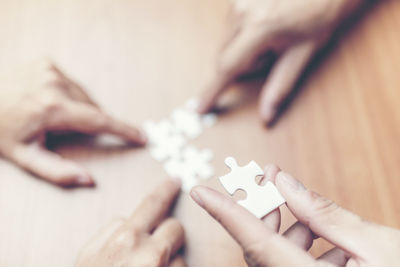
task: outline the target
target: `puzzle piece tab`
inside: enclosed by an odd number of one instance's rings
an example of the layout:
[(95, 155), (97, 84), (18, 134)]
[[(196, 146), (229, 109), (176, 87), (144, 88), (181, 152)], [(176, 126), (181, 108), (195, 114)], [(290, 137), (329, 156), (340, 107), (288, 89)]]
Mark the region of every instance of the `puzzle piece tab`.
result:
[(239, 166), (234, 158), (230, 157), (225, 159), (225, 164), (231, 169), (230, 173), (219, 178), (220, 182), (228, 192), (232, 195), (239, 189), (246, 191), (246, 199), (237, 202), (256, 216), (256, 217), (261, 218), (283, 204), (285, 200), (279, 192), (273, 183), (269, 182), (262, 186), (256, 183), (256, 177), (264, 175), (263, 171), (256, 162), (252, 161), (247, 165), (243, 167)]

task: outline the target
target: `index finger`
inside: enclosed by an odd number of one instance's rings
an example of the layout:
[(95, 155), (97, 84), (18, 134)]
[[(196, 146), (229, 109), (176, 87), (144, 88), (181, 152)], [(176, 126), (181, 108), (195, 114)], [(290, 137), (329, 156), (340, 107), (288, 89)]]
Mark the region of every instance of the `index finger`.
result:
[(143, 231), (152, 232), (165, 217), (168, 213), (172, 205), (177, 197), (181, 187), (181, 183), (177, 180), (168, 179), (161, 184), (141, 202), (137, 208), (127, 221), (127, 225), (132, 226), (136, 229)]
[[(294, 264), (302, 263), (302, 266), (312, 266), (313, 259), (303, 251), (289, 241), (285, 239), (267, 227), (258, 219), (244, 208), (237, 204), (230, 198), (214, 190), (201, 186), (197, 186), (191, 192), (192, 198), (202, 207), (223, 226), (245, 251), (246, 255), (256, 256), (258, 261), (261, 261), (268, 266), (295, 266)], [(283, 254), (291, 253), (291, 257), (282, 257)]]
[(142, 145), (146, 143), (147, 139), (139, 130), (123, 122), (104, 113), (98, 109), (85, 103), (75, 102), (67, 100), (60, 104), (60, 112), (58, 113), (54, 112), (46, 122), (47, 130), (72, 130), (84, 133), (92, 134), (107, 133), (115, 135), (125, 139), (133, 144)]
[(270, 37), (268, 37), (269, 33), (254, 30), (247, 28), (240, 31), (230, 42), (222, 52), (219, 60), (219, 64), (213, 78), (199, 105), (198, 112), (203, 113), (209, 112), (215, 105), (219, 97), (228, 87), (234, 83), (239, 76), (249, 70), (254, 62), (261, 53), (269, 50)]
[[(213, 217), (224, 226), (227, 231), (231, 234), (242, 247), (245, 247), (249, 244), (258, 242), (260, 235), (271, 235), (273, 232), (268, 229), (255, 217), (246, 210), (238, 205), (230, 198), (217, 191), (201, 186), (197, 186), (190, 192), (193, 199)], [(245, 225), (250, 226), (252, 227), (244, 227)]]

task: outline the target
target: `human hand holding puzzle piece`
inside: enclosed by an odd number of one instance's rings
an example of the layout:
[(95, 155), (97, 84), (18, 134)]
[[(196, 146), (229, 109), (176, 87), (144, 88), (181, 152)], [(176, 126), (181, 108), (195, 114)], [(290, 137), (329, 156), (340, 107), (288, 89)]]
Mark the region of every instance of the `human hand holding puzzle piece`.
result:
[(231, 157), (227, 157), (224, 162), (232, 171), (228, 174), (220, 177), (219, 180), (229, 194), (233, 195), (237, 190), (241, 189), (246, 192), (246, 199), (238, 201), (237, 203), (245, 208), (259, 218), (263, 217), (286, 202), (273, 183), (269, 181), (264, 185), (258, 185), (256, 182), (256, 177), (265, 175), (263, 171), (255, 161), (252, 161), (244, 167), (239, 167), (235, 159)]

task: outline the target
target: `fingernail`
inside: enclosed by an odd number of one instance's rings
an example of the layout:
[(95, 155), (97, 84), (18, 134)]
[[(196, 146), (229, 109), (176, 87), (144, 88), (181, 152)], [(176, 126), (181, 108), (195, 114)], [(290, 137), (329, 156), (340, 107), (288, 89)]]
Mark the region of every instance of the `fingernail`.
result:
[(196, 203), (202, 207), (204, 207), (204, 204), (198, 193), (196, 192), (196, 188), (195, 188), (191, 190), (190, 194), (192, 198)]
[(261, 114), (262, 114), (262, 118), (265, 124), (269, 125), (273, 119), (275, 115), (275, 110), (273, 109), (266, 109), (264, 110), (263, 110)]
[(86, 185), (93, 185), (94, 183), (94, 182), (91, 177), (83, 175), (81, 175), (77, 177), (77, 181), (79, 184)]
[(283, 172), (279, 172), (277, 176), (277, 179), (284, 183), (286, 185), (291, 189), (295, 191), (302, 191), (306, 190), (305, 186), (299, 181), (288, 174), (287, 174)]

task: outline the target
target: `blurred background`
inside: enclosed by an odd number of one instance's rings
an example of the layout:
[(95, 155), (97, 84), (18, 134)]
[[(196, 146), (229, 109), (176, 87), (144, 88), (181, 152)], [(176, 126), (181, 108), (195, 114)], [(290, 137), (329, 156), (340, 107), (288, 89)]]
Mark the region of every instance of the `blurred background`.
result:
[[(221, 115), (217, 124), (194, 142), (200, 146), (211, 148), (215, 153), (214, 164), (217, 177), (228, 172), (222, 160), (227, 156), (234, 156), (242, 166), (252, 159), (262, 165), (273, 162), (300, 179), (309, 187), (370, 220), (393, 227), (400, 228), (400, 144), (400, 74), (400, 1), (382, 1), (346, 29), (340, 41), (333, 44), (323, 61), (304, 83), (296, 98), (274, 127), (267, 129), (261, 124), (257, 112), (257, 84), (244, 85), (240, 89), (249, 92), (238, 108)], [(5, 74), (20, 65), (44, 56), (53, 59), (63, 71), (80, 83), (107, 112), (129, 123), (140, 125), (147, 119), (160, 119), (167, 116), (175, 106), (181, 105), (189, 98), (200, 94), (204, 89), (205, 81), (214, 69), (215, 59), (222, 40), (229, 4), (227, 0), (1, 0), (0, 5), (0, 72)], [(147, 150), (113, 148), (80, 143), (57, 146), (56, 151), (86, 167), (98, 181), (95, 189), (63, 190), (44, 183), (5, 161), (0, 160), (0, 267), (26, 266), (72, 266), (80, 249), (98, 229), (114, 217), (128, 215), (142, 198), (148, 192), (166, 176), (161, 166), (151, 158)], [(193, 203), (184, 193), (176, 205), (175, 214), (183, 223), (186, 228), (188, 242), (184, 253), (189, 266), (245, 266), (239, 249), (225, 231)], [(312, 254), (318, 255), (331, 245), (317, 240), (318, 248), (312, 248)], [(294, 219), (283, 208), (283, 231)], [(204, 183), (223, 191), (216, 179)]]

